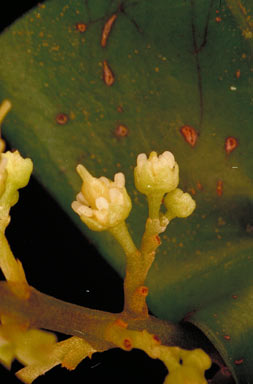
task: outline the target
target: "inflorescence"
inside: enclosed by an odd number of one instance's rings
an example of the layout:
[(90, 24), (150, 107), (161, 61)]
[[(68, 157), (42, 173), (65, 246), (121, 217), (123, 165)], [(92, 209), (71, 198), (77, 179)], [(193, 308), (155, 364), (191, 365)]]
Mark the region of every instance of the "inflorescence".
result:
[[(93, 177), (83, 165), (77, 165), (77, 171), (82, 180), (81, 190), (72, 204), (73, 209), (89, 229), (95, 231), (109, 231), (122, 247), (126, 257), (126, 268), (124, 282), (124, 310), (118, 314), (102, 313), (84, 308), (82, 314), (84, 318), (81, 332), (82, 337), (73, 336), (61, 342), (57, 342), (54, 334), (36, 328), (36, 322), (42, 324), (33, 313), (33, 305), (42, 306), (40, 300), (41, 294), (35, 291), (28, 283), (21, 262), (15, 259), (5, 236), (5, 230), (10, 221), (10, 209), (19, 199), (18, 189), (27, 185), (33, 168), (32, 161), (24, 158), (17, 152), (4, 152), (4, 143), (1, 138), (0, 170), (0, 266), (7, 282), (1, 284), (2, 294), (0, 302), (0, 362), (9, 368), (16, 357), (25, 367), (16, 374), (23, 382), (30, 383), (40, 375), (59, 364), (69, 369), (74, 369), (80, 361), (96, 352), (118, 347), (128, 351), (135, 347), (144, 351), (152, 358), (162, 360), (169, 372), (165, 379), (166, 384), (180, 384), (187, 383), (202, 384), (207, 383), (204, 374), (211, 364), (211, 360), (201, 348), (189, 351), (176, 346), (163, 346), (158, 333), (154, 335), (145, 329), (139, 329), (138, 324), (150, 324), (155, 320), (149, 315), (146, 300), (148, 293), (146, 278), (149, 270), (155, 258), (156, 252), (161, 242), (159, 235), (165, 231), (171, 220), (177, 217), (188, 217), (195, 210), (195, 203), (191, 196), (178, 188), (179, 180), (179, 167), (172, 153), (167, 151), (158, 156), (156, 152), (151, 152), (148, 158), (144, 153), (138, 155), (134, 175), (135, 185), (138, 191), (147, 197), (149, 212), (140, 246), (136, 247), (127, 227), (126, 220), (132, 208), (131, 199), (125, 187), (125, 177), (123, 173), (117, 173), (112, 181), (103, 176), (99, 178)], [(0, 123), (11, 107), (10, 101), (4, 101), (0, 107)], [(4, 305), (4, 294), (8, 297), (14, 298), (12, 308)], [(45, 329), (55, 330), (49, 322)], [(61, 326), (62, 318), (56, 319)], [(62, 305), (55, 299), (55, 305)], [(22, 314), (16, 315), (21, 308)], [(161, 210), (162, 203), (166, 208)], [(42, 303), (46, 306), (46, 298)]]

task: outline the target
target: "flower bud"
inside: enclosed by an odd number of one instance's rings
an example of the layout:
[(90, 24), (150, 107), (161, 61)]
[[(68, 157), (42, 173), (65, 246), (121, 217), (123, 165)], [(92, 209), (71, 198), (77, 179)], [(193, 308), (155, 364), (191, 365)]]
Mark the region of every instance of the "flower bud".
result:
[(166, 217), (170, 220), (176, 217), (180, 217), (183, 218), (187, 217), (192, 214), (196, 206), (196, 204), (189, 193), (184, 193), (181, 189), (177, 188), (176, 189), (172, 191), (165, 196), (164, 201), (165, 206), (167, 209)]
[(179, 169), (178, 165), (175, 161), (174, 157), (172, 153), (168, 151), (166, 151), (162, 154), (158, 156), (156, 152), (152, 151), (148, 159), (145, 153), (139, 154), (137, 158), (137, 165), (134, 170), (135, 184), (136, 188), (142, 193), (146, 195), (157, 192), (162, 193), (166, 193), (171, 191), (175, 189), (179, 182)]
[(8, 152), (1, 154), (1, 160), (2, 168), (0, 164), (0, 175), (2, 179), (2, 183), (4, 183), (4, 188), (2, 184), (0, 203), (2, 205), (7, 205), (10, 207), (14, 205), (18, 200), (18, 189), (25, 187), (28, 183), (33, 167), (32, 161), (29, 158), (25, 159), (22, 157), (18, 151), (12, 152), (8, 151)]
[(76, 196), (77, 200), (72, 203), (73, 210), (79, 215), (81, 219), (91, 230), (98, 231), (106, 230), (115, 226), (124, 221), (128, 216), (132, 207), (130, 198), (125, 188), (125, 177), (123, 173), (116, 173), (113, 182), (105, 177), (96, 178), (91, 175), (84, 166), (78, 165), (76, 169), (83, 181), (81, 192)]

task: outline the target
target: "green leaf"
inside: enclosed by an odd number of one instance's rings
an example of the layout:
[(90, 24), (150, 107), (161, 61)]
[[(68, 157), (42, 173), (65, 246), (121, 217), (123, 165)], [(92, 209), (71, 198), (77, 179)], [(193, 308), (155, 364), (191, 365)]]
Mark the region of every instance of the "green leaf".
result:
[[(150, 290), (149, 306), (157, 316), (177, 322), (190, 313), (194, 313), (194, 322), (209, 335), (215, 335), (218, 323), (210, 320), (211, 313), (221, 317), (220, 329), (226, 329), (231, 310), (235, 312), (229, 335), (238, 335), (230, 340), (210, 336), (213, 342), (233, 370), (238, 382), (243, 382), (246, 374), (253, 380), (249, 366), (245, 375), (241, 364), (231, 364), (242, 355), (245, 362), (253, 360), (250, 334), (251, 322), (246, 320), (240, 339), (236, 330), (240, 316), (250, 316), (250, 299), (246, 296), (236, 308), (231, 297), (239, 292), (247, 292), (251, 284), (253, 232), (252, 179), (253, 151), (252, 130), (253, 105), (252, 90), (252, 11), (249, 0), (206, 1), (194, 0), (189, 1), (141, 0), (110, 1), (50, 0), (38, 6), (0, 36), (1, 52), (0, 72), (1, 76), (0, 94), (2, 98), (9, 98), (14, 106), (4, 122), (3, 132), (11, 143), (34, 160), (35, 174), (80, 227), (82, 223), (69, 207), (79, 189), (81, 182), (75, 171), (76, 164), (83, 163), (96, 176), (104, 175), (111, 178), (118, 170), (126, 173), (127, 185), (135, 206), (129, 219), (130, 230), (138, 244), (143, 231), (147, 210), (146, 200), (135, 192), (132, 172), (137, 154), (143, 152), (171, 150), (180, 166), (180, 187), (191, 192), (198, 203), (196, 211), (188, 220), (175, 219), (170, 225), (148, 278)], [(120, 248), (107, 233), (94, 233), (82, 226), (83, 232), (93, 241), (107, 260), (123, 275), (124, 271), (124, 257)], [(111, 21), (112, 27), (106, 39), (101, 41), (103, 27)]]

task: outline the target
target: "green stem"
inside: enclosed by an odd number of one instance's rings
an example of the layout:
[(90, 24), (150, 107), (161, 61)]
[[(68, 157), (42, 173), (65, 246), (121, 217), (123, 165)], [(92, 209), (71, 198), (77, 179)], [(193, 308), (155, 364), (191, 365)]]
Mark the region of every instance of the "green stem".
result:
[(162, 193), (156, 192), (157, 193), (152, 193), (148, 195), (147, 195), (149, 211), (149, 218), (154, 219), (158, 219), (159, 217), (160, 208), (164, 194), (162, 191)]
[[(128, 324), (128, 329), (139, 330), (147, 329), (146, 330), (159, 336), (163, 344), (169, 343), (171, 345), (176, 345), (184, 347), (188, 345), (195, 345), (194, 337), (192, 338), (192, 332), (187, 332), (180, 326), (150, 316), (146, 319), (134, 319), (125, 313), (111, 313), (87, 308), (60, 300), (40, 292), (29, 285), (30, 295), (28, 299), (24, 299), (17, 296), (13, 291), (13, 284), (1, 280), (0, 285), (0, 313), (24, 320), (24, 322), (28, 322), (32, 328), (41, 328), (56, 332), (58, 332), (83, 338), (87, 341), (92, 340), (91, 343), (94, 347), (94, 340), (98, 339), (100, 345), (105, 336), (104, 331), (108, 325), (120, 318)], [(108, 346), (113, 347), (108, 342)], [(193, 339), (189, 342), (189, 338)]]
[(4, 232), (0, 231), (0, 251), (1, 249), (0, 258), (0, 268), (2, 271), (6, 279), (7, 280), (11, 282), (27, 283), (26, 280), (25, 276), (21, 263), (18, 262), (15, 258), (12, 252), (8, 242), (5, 236)]
[(137, 249), (128, 230), (126, 223), (125, 224), (125, 220), (116, 226), (109, 229), (109, 231), (115, 238), (122, 247), (127, 257), (136, 253)]

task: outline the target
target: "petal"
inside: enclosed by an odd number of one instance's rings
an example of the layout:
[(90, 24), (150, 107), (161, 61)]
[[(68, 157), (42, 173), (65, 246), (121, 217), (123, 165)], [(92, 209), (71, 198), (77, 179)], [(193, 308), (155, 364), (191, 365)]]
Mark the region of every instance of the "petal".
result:
[(80, 202), (80, 203), (88, 206), (89, 205), (88, 201), (87, 201), (82, 193), (83, 192), (79, 192), (76, 196), (77, 201)]
[(121, 172), (116, 174), (115, 173), (114, 179), (115, 185), (120, 188), (124, 188), (125, 184), (125, 177), (123, 173)]
[(104, 176), (102, 176), (98, 179), (101, 181), (106, 185), (109, 186), (110, 184), (110, 180)]
[(145, 162), (147, 161), (147, 157), (145, 153), (142, 153), (138, 155), (137, 158), (137, 165), (138, 167), (142, 167)]
[(77, 201), (74, 201), (71, 205), (72, 209), (80, 216), (84, 216), (91, 217), (93, 216), (93, 210), (85, 205), (84, 205)]
[(93, 177), (83, 165), (79, 164), (78, 164), (76, 168), (77, 172), (84, 182), (89, 183), (90, 183), (93, 178)]
[(124, 202), (123, 196), (121, 192), (116, 188), (111, 188), (109, 191), (110, 200), (112, 204), (117, 204), (122, 205)]
[(98, 210), (108, 210), (109, 206), (109, 204), (107, 200), (103, 197), (98, 197), (95, 202), (96, 204), (96, 208), (97, 206)]
[(174, 156), (171, 152), (167, 151), (164, 152), (164, 153), (160, 155), (160, 157), (166, 160), (168, 164), (171, 169), (175, 166), (175, 160)]

